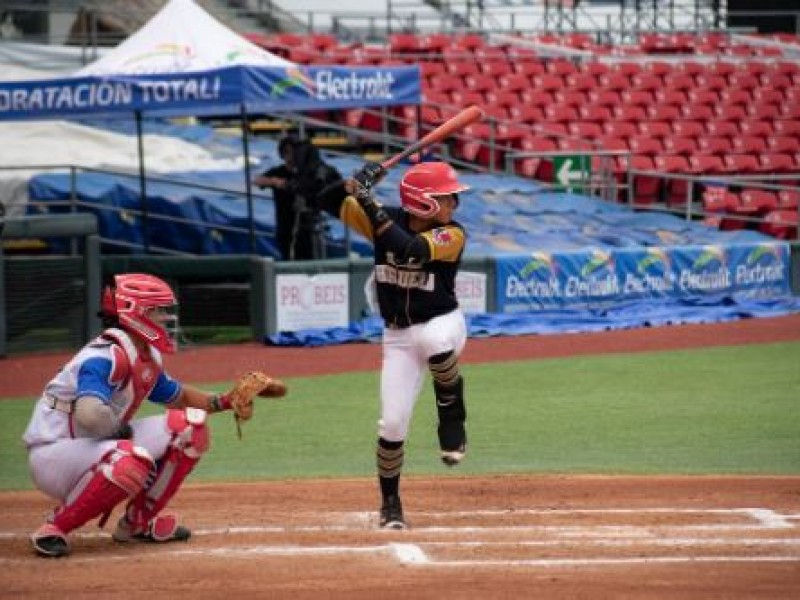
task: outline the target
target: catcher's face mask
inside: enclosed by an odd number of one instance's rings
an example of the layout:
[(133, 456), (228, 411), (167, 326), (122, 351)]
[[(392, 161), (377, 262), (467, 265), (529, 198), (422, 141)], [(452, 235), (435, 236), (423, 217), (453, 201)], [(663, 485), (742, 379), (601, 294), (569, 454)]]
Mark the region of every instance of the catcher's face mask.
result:
[(113, 311), (123, 328), (164, 353), (173, 353), (177, 350), (176, 338), (178, 325), (177, 312), (177, 304), (173, 291), (164, 281), (154, 276), (143, 274), (127, 274), (116, 276), (113, 294)]

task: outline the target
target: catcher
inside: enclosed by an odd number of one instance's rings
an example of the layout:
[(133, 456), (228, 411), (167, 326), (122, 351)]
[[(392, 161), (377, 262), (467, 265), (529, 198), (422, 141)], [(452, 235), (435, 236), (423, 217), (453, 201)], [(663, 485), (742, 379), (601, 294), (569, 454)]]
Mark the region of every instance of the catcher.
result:
[[(245, 374), (229, 393), (213, 394), (184, 385), (169, 376), (163, 368), (161, 353), (173, 353), (176, 349), (175, 334), (177, 330), (176, 301), (172, 289), (159, 278), (145, 274), (116, 275), (114, 285), (104, 290), (100, 315), (106, 331), (83, 347), (47, 384), (23, 436), (28, 452), (32, 478), (37, 488), (60, 503), (30, 539), (37, 555), (60, 558), (71, 551), (66, 535), (97, 517), (102, 528), (115, 506), (128, 501), (111, 537), (118, 543), (188, 541), (191, 531), (178, 523), (176, 517), (162, 512), (209, 446), (208, 413), (232, 410), (237, 424), (252, 417), (254, 396), (281, 397), (288, 391), (284, 383), (258, 372)], [(145, 398), (166, 408), (164, 415), (133, 418)]]

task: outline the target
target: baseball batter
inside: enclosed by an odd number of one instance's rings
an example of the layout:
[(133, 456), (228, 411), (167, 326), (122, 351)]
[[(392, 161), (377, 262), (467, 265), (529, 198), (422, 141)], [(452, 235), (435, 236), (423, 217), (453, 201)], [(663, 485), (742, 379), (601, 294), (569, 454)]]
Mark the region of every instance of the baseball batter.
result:
[(399, 185), (401, 207), (383, 207), (372, 198), (371, 189), (386, 173), (380, 165), (369, 163), (352, 178), (324, 190), (322, 203), (328, 212), (374, 243), (374, 274), (380, 313), (385, 323), (380, 395), (381, 406), (376, 454), (381, 496), (380, 526), (385, 528), (404, 529), (406, 524), (399, 492), (399, 481), (404, 459), (404, 445), (413, 411), (427, 372), (431, 373), (438, 412), (438, 433), (442, 461), (449, 466), (457, 465), (466, 453), (464, 385), (457, 362), (466, 342), (466, 324), (455, 294), (455, 281), (465, 244), (465, 230), (452, 218), (459, 202), (458, 194), (469, 188), (459, 182), (455, 170), (443, 161), (417, 164), (404, 174)]
[[(116, 542), (167, 542), (188, 540), (191, 534), (174, 516), (161, 513), (210, 445), (206, 414), (229, 409), (246, 419), (252, 414), (252, 395), (281, 396), (286, 390), (282, 382), (264, 377), (245, 395), (239, 385), (225, 395), (211, 394), (179, 383), (164, 371), (161, 353), (174, 353), (177, 324), (175, 295), (163, 280), (147, 274), (116, 275), (114, 285), (104, 290), (101, 314), (106, 330), (86, 345), (49, 381), (35, 407), (23, 439), (27, 448), (32, 479), (39, 489), (60, 503), (30, 539), (39, 556), (60, 557), (70, 552), (67, 534), (98, 517), (102, 526), (118, 503), (128, 502), (112, 536)], [(145, 398), (167, 408), (164, 415), (133, 419)]]

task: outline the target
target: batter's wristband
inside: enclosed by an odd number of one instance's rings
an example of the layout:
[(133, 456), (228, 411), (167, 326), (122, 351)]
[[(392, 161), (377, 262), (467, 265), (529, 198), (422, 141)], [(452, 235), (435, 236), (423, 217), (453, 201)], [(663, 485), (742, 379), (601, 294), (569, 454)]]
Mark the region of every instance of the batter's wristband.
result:
[(210, 412), (219, 412), (229, 410), (232, 408), (232, 405), (229, 398), (227, 394), (215, 394), (209, 398), (209, 402)]

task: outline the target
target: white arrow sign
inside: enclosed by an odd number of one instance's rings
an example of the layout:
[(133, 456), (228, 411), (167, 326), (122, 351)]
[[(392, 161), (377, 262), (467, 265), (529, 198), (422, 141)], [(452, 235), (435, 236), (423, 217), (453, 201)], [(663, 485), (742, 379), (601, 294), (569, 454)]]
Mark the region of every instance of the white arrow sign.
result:
[(557, 173), (557, 179), (562, 185), (567, 186), (571, 183), (571, 181), (584, 179), (584, 172), (580, 170), (575, 171), (571, 170), (573, 159), (569, 158), (564, 160), (561, 167)]

